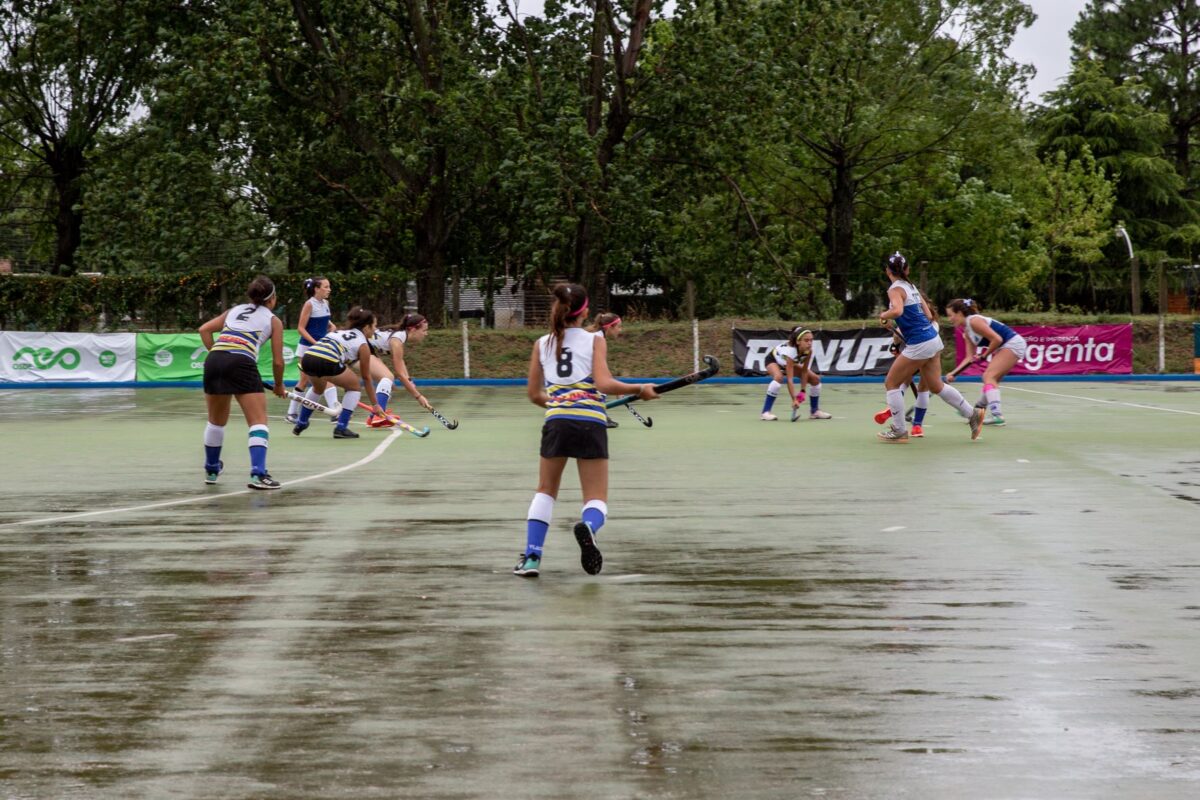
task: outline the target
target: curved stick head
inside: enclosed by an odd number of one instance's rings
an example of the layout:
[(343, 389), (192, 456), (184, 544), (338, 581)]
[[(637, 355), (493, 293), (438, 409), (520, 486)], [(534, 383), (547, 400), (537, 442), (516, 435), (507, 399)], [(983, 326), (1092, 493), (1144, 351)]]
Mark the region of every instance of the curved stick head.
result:
[(712, 355), (705, 355), (702, 360), (715, 375), (719, 371), (720, 367), (719, 361)]

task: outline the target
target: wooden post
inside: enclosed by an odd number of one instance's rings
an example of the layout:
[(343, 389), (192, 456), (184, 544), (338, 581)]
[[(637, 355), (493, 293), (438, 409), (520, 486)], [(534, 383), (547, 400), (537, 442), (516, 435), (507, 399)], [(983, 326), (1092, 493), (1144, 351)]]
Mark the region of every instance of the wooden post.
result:
[(695, 319), (695, 282), (689, 279), (686, 284), (685, 305), (685, 314), (687, 319)]

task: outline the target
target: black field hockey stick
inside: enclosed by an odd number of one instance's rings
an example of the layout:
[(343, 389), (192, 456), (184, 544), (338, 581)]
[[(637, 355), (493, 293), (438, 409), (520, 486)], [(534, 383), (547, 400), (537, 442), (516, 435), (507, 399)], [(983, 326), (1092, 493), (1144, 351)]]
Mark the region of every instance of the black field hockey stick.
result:
[(639, 412), (633, 407), (632, 403), (625, 406), (630, 413), (642, 424), (646, 427), (652, 427), (653, 423), (652, 418), (641, 416)]
[(452, 420), (448, 419), (434, 408), (430, 405), (427, 409), (447, 430), (455, 430), (459, 425), (459, 421), (456, 419)]
[[(656, 393), (662, 394), (700, 382), (716, 375), (720, 367), (718, 360), (710, 355), (705, 355), (702, 360), (707, 365), (705, 369), (654, 386)], [(613, 408), (632, 403), (638, 399), (638, 395), (632, 394), (619, 399), (606, 402), (606, 408)]]
[(978, 354), (972, 359), (957, 367), (946, 375), (945, 378), (955, 377), (968, 368), (982, 360), (986, 359), (990, 354), (987, 350)]

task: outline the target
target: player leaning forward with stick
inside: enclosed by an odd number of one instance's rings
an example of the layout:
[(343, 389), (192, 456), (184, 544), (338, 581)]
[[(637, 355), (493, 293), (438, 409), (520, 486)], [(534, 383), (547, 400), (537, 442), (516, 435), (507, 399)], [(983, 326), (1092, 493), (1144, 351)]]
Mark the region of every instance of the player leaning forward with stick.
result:
[(553, 289), (554, 303), (551, 312), (551, 332), (535, 342), (530, 360), (527, 389), (531, 402), (546, 409), (541, 444), (538, 486), (527, 515), (527, 547), (513, 571), (517, 576), (534, 577), (539, 574), (543, 548), (567, 459), (576, 458), (584, 502), (580, 521), (574, 525), (574, 535), (580, 547), (583, 570), (594, 575), (602, 570), (602, 556), (594, 541), (607, 516), (608, 464), (606, 413), (600, 394), (636, 394), (645, 401), (659, 396), (651, 384), (628, 384), (614, 379), (607, 364), (607, 345), (603, 336), (597, 336), (581, 327), (587, 313), (588, 299), (584, 288), (574, 284), (560, 284)]
[(273, 281), (260, 275), (249, 286), (247, 292), (249, 303), (238, 305), (203, 324), (199, 330), (202, 341), (209, 353), (205, 360), (203, 382), (209, 420), (204, 433), (206, 484), (215, 484), (223, 467), (220, 457), (231, 408), (231, 398), (236, 398), (249, 427), (249, 451), (251, 467), (250, 488), (262, 490), (278, 489), (281, 485), (267, 473), (268, 419), (264, 388), (258, 369), (258, 356), (261, 345), (269, 339), (271, 343), (274, 382), (273, 391), (280, 398), (286, 397), (283, 380), (282, 323), (273, 313), (277, 298)]
[(953, 325), (963, 328), (965, 336), (966, 356), (946, 378), (946, 382), (953, 382), (957, 373), (979, 359), (991, 356), (983, 376), (983, 395), (976, 406), (986, 406), (992, 415), (982, 424), (1001, 426), (1006, 424), (1001, 409), (1000, 382), (1026, 354), (1027, 344), (1025, 339), (1008, 326), (981, 313), (978, 303), (971, 298), (953, 299), (945, 308)]
[(971, 439), (978, 439), (984, 411), (972, 407), (955, 387), (944, 384), (941, 377), (940, 354), (944, 345), (933, 322), (933, 314), (915, 286), (908, 279), (909, 267), (904, 256), (897, 252), (885, 259), (885, 274), (891, 282), (888, 291), (889, 307), (880, 314), (879, 321), (886, 329), (893, 319), (905, 345), (892, 364), (885, 379), (887, 403), (890, 412), (890, 424), (877, 436), (887, 443), (906, 443), (909, 439), (905, 421), (904, 392), (913, 376), (920, 372), (922, 389), (936, 394), (970, 423)]

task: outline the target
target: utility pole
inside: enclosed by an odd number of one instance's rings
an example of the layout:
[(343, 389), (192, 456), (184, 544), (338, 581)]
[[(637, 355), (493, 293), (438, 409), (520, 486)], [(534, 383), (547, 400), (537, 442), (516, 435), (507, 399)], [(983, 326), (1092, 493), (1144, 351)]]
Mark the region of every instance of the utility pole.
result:
[(1141, 295), (1140, 276), (1137, 259), (1134, 253), (1131, 241), (1124, 227), (1119, 225), (1115, 231), (1123, 237), (1127, 247), (1130, 261), (1131, 309), (1131, 314), (1136, 315), (1141, 314)]

